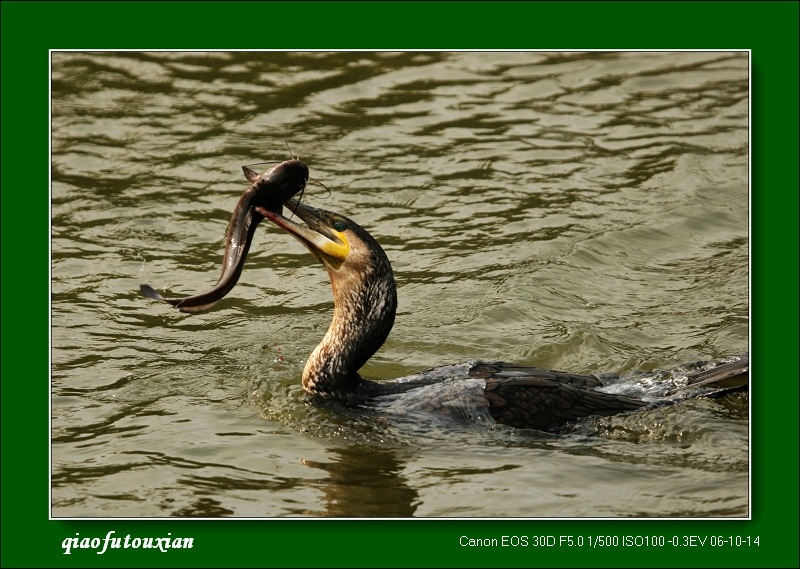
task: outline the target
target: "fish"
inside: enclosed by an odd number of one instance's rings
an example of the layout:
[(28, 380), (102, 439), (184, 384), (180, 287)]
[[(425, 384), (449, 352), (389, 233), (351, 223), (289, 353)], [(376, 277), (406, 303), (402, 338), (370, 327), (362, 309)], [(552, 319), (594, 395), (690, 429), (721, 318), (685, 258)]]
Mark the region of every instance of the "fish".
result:
[(222, 262), (222, 271), (217, 283), (208, 291), (190, 296), (168, 298), (161, 295), (148, 284), (140, 284), (140, 291), (145, 297), (172, 305), (185, 313), (199, 313), (209, 309), (232, 290), (240, 277), (256, 228), (265, 217), (257, 210), (262, 208), (278, 214), (282, 213), (283, 204), (305, 189), (309, 176), (309, 170), (306, 164), (296, 158), (281, 162), (261, 175), (247, 166), (242, 167), (243, 173), (250, 184), (242, 194), (234, 210), (227, 229), (225, 241), (226, 247)]

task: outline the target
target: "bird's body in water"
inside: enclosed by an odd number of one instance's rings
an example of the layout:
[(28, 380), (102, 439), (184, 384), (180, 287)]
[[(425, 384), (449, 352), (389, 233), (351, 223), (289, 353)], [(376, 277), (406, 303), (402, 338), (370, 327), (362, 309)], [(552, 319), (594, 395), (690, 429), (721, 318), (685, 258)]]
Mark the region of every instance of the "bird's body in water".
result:
[[(375, 382), (361, 377), (358, 371), (384, 343), (393, 326), (397, 305), (396, 285), (390, 261), (376, 240), (354, 221), (337, 213), (315, 208), (292, 199), (284, 203), (305, 225), (284, 216), (281, 207), (248, 206), (255, 219), (267, 219), (300, 241), (326, 269), (331, 283), (334, 300), (333, 318), (326, 334), (307, 360), (302, 377), (302, 388), (315, 396), (333, 398), (357, 405), (379, 404), (389, 398), (402, 408), (450, 414), (463, 405), (490, 420), (513, 427), (553, 430), (573, 420), (590, 416), (607, 416), (640, 409), (651, 403), (640, 399), (598, 391), (602, 384), (596, 377), (541, 369), (502, 362), (476, 362), (433, 369), (394, 381)], [(719, 393), (745, 386), (748, 369), (747, 357), (721, 366), (717, 373), (735, 384), (711, 391)], [(714, 369), (688, 376), (688, 384), (713, 384), (717, 379)], [(180, 306), (181, 299), (168, 299), (171, 304)], [(229, 234), (245, 234), (231, 226)], [(143, 284), (143, 292), (155, 299), (148, 291)], [(235, 259), (236, 265), (241, 266), (243, 259)], [(248, 248), (252, 232), (248, 232)], [(210, 302), (205, 295), (202, 303)]]

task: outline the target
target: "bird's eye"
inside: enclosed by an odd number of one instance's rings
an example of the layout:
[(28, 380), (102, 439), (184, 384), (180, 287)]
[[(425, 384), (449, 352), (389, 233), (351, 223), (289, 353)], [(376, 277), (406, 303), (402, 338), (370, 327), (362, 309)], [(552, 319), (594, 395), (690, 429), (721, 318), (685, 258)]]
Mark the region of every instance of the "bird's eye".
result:
[(333, 227), (336, 231), (341, 232), (346, 231), (347, 227), (345, 223), (341, 221), (336, 221), (333, 225)]

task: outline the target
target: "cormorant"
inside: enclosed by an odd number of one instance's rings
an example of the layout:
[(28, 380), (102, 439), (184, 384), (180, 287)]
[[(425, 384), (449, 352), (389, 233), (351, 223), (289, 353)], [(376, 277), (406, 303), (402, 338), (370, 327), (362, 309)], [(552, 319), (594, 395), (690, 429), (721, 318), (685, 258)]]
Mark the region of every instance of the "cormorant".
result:
[[(291, 197), (304, 188), (308, 178), (308, 169), (297, 159), (280, 164), (261, 176), (245, 168), (245, 174), (252, 183), (239, 201), (228, 229), (222, 275), (216, 286), (207, 293), (186, 298), (165, 299), (145, 284), (140, 288), (145, 295), (171, 304), (186, 312), (196, 312), (207, 309), (232, 289), (239, 277), (255, 228), (261, 220), (267, 219), (300, 241), (326, 269), (332, 287), (334, 302), (333, 318), (326, 334), (307, 360), (302, 376), (302, 387), (315, 396), (335, 398), (353, 404), (380, 403), (383, 399), (395, 398), (395, 403), (413, 410), (452, 413), (462, 404), (490, 416), (483, 418), (514, 427), (553, 430), (572, 420), (589, 416), (607, 416), (639, 409), (648, 405), (646, 401), (595, 390), (603, 385), (596, 377), (522, 366), (511, 363), (479, 361), (433, 369), (398, 380), (377, 382), (362, 378), (358, 371), (384, 343), (393, 326), (397, 305), (396, 285), (390, 261), (377, 241), (356, 222), (340, 214), (312, 207)], [(740, 388), (748, 372), (748, 361), (746, 357), (688, 377), (688, 384), (707, 385), (723, 377), (734, 380), (733, 387), (722, 387), (717, 393)], [(282, 215), (282, 204), (306, 224), (304, 225)]]

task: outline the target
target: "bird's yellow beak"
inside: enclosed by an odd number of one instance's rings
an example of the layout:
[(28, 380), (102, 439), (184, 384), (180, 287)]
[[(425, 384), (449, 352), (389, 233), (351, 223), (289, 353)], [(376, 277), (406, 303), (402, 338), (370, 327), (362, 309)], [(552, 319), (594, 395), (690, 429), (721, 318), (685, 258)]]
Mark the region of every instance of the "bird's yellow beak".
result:
[(337, 268), (346, 260), (350, 252), (350, 245), (346, 236), (347, 224), (341, 220), (337, 214), (300, 203), (293, 199), (283, 204), (305, 222), (306, 226), (297, 223), (279, 213), (257, 206), (256, 211), (296, 238), (305, 246), (325, 265)]

